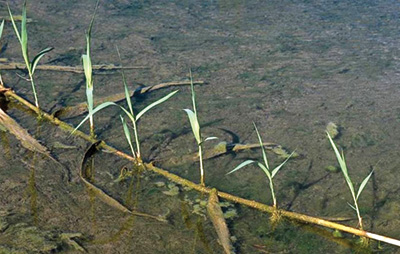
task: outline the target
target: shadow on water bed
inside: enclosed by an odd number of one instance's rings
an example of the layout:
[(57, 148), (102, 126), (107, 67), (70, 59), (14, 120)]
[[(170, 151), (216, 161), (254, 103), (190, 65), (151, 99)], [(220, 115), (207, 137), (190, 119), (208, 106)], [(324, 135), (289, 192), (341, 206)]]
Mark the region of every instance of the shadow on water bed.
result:
[[(203, 137), (216, 136), (220, 139), (205, 144), (205, 149), (213, 148), (220, 142), (230, 142), (232, 138), (223, 128), (235, 133), (243, 144), (258, 143), (250, 122), (256, 122), (266, 140), (297, 151), (301, 157), (291, 161), (280, 171), (275, 185), (280, 206), (301, 213), (324, 217), (349, 218), (345, 223), (357, 228), (352, 209), (345, 204), (351, 199), (342, 175), (333, 171), (338, 165), (324, 132), (327, 124), (333, 122), (341, 126), (341, 134), (334, 142), (344, 150), (352, 179), (358, 184), (374, 167), (373, 184), (369, 183), (359, 201), (366, 229), (393, 237), (400, 236), (398, 173), (399, 127), (399, 77), (400, 37), (398, 33), (400, 6), (392, 1), (267, 1), (110, 1), (100, 2), (92, 33), (92, 64), (120, 64), (114, 46), (120, 47), (123, 65), (147, 67), (125, 72), (130, 90), (137, 88), (135, 84), (151, 85), (174, 81), (187, 81), (187, 72), (191, 67), (196, 79), (206, 79), (208, 85), (195, 87)], [(187, 190), (153, 173), (144, 172), (117, 182), (124, 166), (132, 170), (131, 163), (103, 151), (94, 157), (95, 172), (93, 182), (107, 194), (131, 209), (156, 216), (167, 216), (169, 223), (130, 215), (112, 208), (93, 196), (79, 179), (80, 163), (89, 144), (80, 138), (72, 137), (45, 121), (38, 128), (36, 117), (12, 102), (7, 113), (44, 147), (59, 164), (45, 156), (29, 151), (11, 134), (0, 129), (0, 226), (0, 252), (11, 253), (86, 251), (90, 253), (218, 253), (222, 251), (211, 221), (206, 216), (203, 196), (192, 190)], [(243, 206), (227, 203), (223, 210), (238, 253), (354, 253), (354, 242), (351, 236), (332, 238), (335, 232), (298, 225), (283, 221), (273, 230), (267, 215)], [(55, 48), (40, 60), (45, 64), (81, 66), (81, 55), (85, 53), (85, 33), (94, 9), (94, 1), (43, 1), (28, 3), (29, 33), (30, 50), (35, 53), (45, 45)], [(191, 105), (189, 88), (182, 86), (180, 95), (142, 118), (138, 127), (142, 141), (142, 155), (150, 157), (163, 167), (162, 159), (194, 154), (197, 148), (183, 109)], [(205, 161), (206, 183), (228, 193), (269, 204), (271, 200), (264, 173), (257, 168), (250, 167), (227, 177), (229, 171), (246, 159), (261, 160), (260, 151), (250, 149), (239, 153), (232, 153)], [(35, 82), (41, 107), (47, 112), (56, 105), (70, 106), (85, 101), (84, 74), (64, 73), (36, 70)], [(96, 115), (97, 137), (126, 152), (130, 150), (124, 136), (117, 109), (108, 109)], [(119, 72), (95, 73), (95, 98), (124, 92)], [(11, 24), (6, 21), (0, 47), (0, 57), (15, 62), (23, 61)], [(20, 77), (28, 76), (23, 70), (0, 70), (3, 80), (19, 94), (33, 101), (30, 84)], [(198, 163), (191, 161), (181, 165), (169, 163), (168, 170), (198, 183)], [(134, 104), (139, 110), (173, 90), (146, 95)], [(19, 13), (23, 2), (15, 1), (9, 4), (14, 14)], [(397, 248), (382, 244), (382, 253), (396, 253)], [(0, 16), (6, 16), (6, 4), (0, 1)], [(271, 154), (271, 163), (278, 165), (283, 159)], [(67, 121), (76, 126), (82, 118), (74, 118)], [(71, 183), (65, 176), (65, 168), (70, 171)]]

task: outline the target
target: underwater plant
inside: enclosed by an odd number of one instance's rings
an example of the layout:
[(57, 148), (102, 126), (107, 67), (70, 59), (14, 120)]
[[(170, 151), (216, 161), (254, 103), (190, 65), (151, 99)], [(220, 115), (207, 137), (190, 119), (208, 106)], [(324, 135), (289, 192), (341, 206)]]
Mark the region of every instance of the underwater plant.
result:
[(13, 27), (16, 35), (20, 43), (23, 57), (27, 70), (28, 70), (29, 80), (31, 83), (33, 93), (35, 101), (35, 106), (39, 109), (39, 103), (38, 101), (36, 87), (33, 76), (37, 65), (40, 59), (47, 53), (53, 49), (52, 47), (48, 47), (42, 50), (34, 57), (32, 61), (30, 61), (28, 50), (28, 39), (27, 28), (26, 23), (27, 25), (26, 10), (26, 1), (24, 1), (22, 11), (21, 28), (21, 32), (19, 32), (9, 6), (7, 3), (8, 10)]
[(201, 185), (205, 186), (205, 181), (204, 170), (202, 152), (202, 145), (204, 141), (212, 140), (213, 139), (218, 139), (215, 137), (209, 137), (203, 140), (202, 141), (201, 134), (200, 125), (198, 119), (196, 103), (196, 96), (195, 94), (193, 82), (191, 70), (189, 70), (190, 76), (191, 88), (191, 92), (193, 111), (190, 109), (184, 109), (185, 113), (186, 112), (190, 122), (192, 131), (198, 146), (198, 152), (200, 167), (200, 179)]
[(273, 180), (274, 177), (283, 166), (291, 157), (294, 153), (293, 151), (280, 165), (279, 165), (272, 170), (270, 169), (265, 148), (264, 148), (262, 139), (257, 128), (256, 124), (253, 122), (254, 127), (257, 134), (260, 145), (261, 151), (262, 149), (263, 160), (264, 164), (260, 162), (252, 160), (247, 160), (238, 165), (238, 166), (231, 171), (227, 173), (227, 175), (232, 173), (250, 164), (255, 163), (263, 170), (267, 177), (269, 181), (269, 187), (270, 189), (273, 202), (273, 206), (276, 210), (277, 208), (277, 202), (275, 193), (274, 189)]
[(346, 164), (344, 155), (343, 150), (340, 154), (332, 138), (328, 132), (326, 132), (329, 140), (334, 151), (344, 177), (348, 186), (353, 199), (354, 204), (352, 206), (349, 202), (348, 204), (354, 211), (355, 209), (358, 219), (359, 228), (363, 231), (363, 225), (358, 204), (358, 199), (365, 187), (368, 182), (374, 171), (372, 170), (365, 178), (360, 185), (357, 194), (355, 192), (354, 185), (349, 175), (348, 174), (348, 169)]

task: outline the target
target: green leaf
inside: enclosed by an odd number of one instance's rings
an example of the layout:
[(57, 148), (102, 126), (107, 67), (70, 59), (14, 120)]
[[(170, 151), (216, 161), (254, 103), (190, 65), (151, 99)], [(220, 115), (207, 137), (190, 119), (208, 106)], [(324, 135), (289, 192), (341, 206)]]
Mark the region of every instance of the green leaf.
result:
[(276, 174), (282, 167), (291, 157), (295, 152), (293, 151), (281, 164), (274, 169), (272, 170), (271, 174), (271, 178), (273, 178)]
[(257, 162), (252, 160), (251, 160), (247, 160), (243, 162), (236, 167), (231, 171), (226, 174), (227, 175), (232, 173), (252, 163)]
[(118, 106), (119, 108), (119, 105), (113, 102), (105, 102), (99, 105), (90, 112), (88, 114), (78, 125), (72, 132), (71, 134), (72, 134), (85, 122), (92, 116), (99, 111), (109, 106)]
[(336, 146), (328, 132), (326, 132), (332, 147), (335, 153), (337, 159), (342, 171), (346, 181), (353, 196), (354, 197), (355, 197), (355, 193), (354, 189), (353, 184), (348, 174), (347, 166), (346, 165), (345, 158), (343, 152), (340, 154)]
[(21, 30), (21, 41), (22, 53), (26, 63), (28, 64), (29, 63), (28, 46), (28, 37), (26, 23), (27, 25), (26, 10), (26, 2), (25, 0), (23, 6), (22, 11)]
[(84, 72), (86, 80), (86, 87), (88, 88), (93, 86), (92, 77), (92, 67), (91, 60), (89, 56), (90, 55), (84, 54), (82, 56)]
[(36, 55), (32, 61), (31, 66), (32, 75), (34, 74), (36, 67), (39, 61), (44, 55), (54, 49), (52, 48), (54, 47), (50, 47), (46, 48), (41, 51)]
[(14, 30), (15, 33), (20, 43), (21, 45), (22, 43), (21, 38), (17, 27), (14, 19), (9, 6), (7, 2), (7, 5), (9, 14)]
[(263, 158), (265, 165), (269, 171), (269, 166), (266, 153), (265, 148), (264, 148), (262, 139), (257, 128), (255, 123), (253, 122), (254, 127), (256, 131), (258, 138), (261, 150), (262, 150)]
[(267, 176), (270, 182), (271, 181), (272, 183), (272, 178), (271, 174), (266, 166), (259, 162), (257, 162), (258, 166), (262, 169)]
[(190, 121), (191, 126), (192, 130), (193, 133), (198, 144), (201, 144), (200, 129), (200, 127), (196, 116), (194, 112), (189, 109), (184, 109), (184, 110), (187, 114)]
[(138, 121), (140, 117), (144, 114), (149, 110), (154, 107), (164, 102), (177, 93), (180, 90), (177, 90), (172, 92), (158, 100), (152, 103), (139, 112), (136, 117), (136, 121)]
[(2, 20), (2, 22), (0, 26), (0, 38), (1, 38), (3, 30), (4, 24), (4, 20)]
[(120, 115), (120, 116), (123, 126), (125, 136), (128, 143), (132, 152), (134, 158), (137, 155), (135, 154), (132, 142), (130, 132), (128, 127), (124, 118)]
[(218, 139), (218, 137), (208, 137), (202, 142), (206, 141)]
[[(125, 76), (123, 69), (121, 69), (121, 73), (124, 87), (125, 95), (127, 104), (131, 114), (134, 115), (131, 99), (130, 97), (131, 97), (129, 92)], [(120, 64), (122, 67), (122, 61), (118, 46), (116, 46), (117, 53), (119, 58)]]
[(356, 199), (357, 201), (361, 193), (365, 187), (368, 182), (374, 171), (373, 169), (368, 176), (364, 179), (359, 188), (358, 192), (356, 196)]

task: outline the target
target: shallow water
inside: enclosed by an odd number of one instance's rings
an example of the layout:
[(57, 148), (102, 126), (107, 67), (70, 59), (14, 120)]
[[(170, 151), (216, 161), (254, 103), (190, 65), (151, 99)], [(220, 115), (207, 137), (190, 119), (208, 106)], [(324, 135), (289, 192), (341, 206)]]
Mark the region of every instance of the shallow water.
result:
[[(341, 135), (336, 141), (344, 150), (352, 179), (358, 183), (374, 168), (375, 173), (359, 200), (367, 230), (396, 238), (400, 237), (398, 168), (399, 132), (399, 70), (400, 45), (399, 22), (400, 4), (396, 1), (193, 1), (144, 1), (101, 1), (93, 28), (92, 51), (93, 64), (119, 63), (115, 48), (119, 46), (123, 64), (143, 66), (148, 68), (125, 72), (130, 88), (170, 81), (187, 80), (190, 67), (195, 79), (207, 81), (208, 85), (196, 86), (198, 108), (204, 136), (218, 136), (219, 141), (210, 141), (206, 146), (211, 147), (221, 141), (231, 142), (233, 138), (224, 129), (234, 132), (241, 143), (256, 143), (257, 139), (251, 123), (256, 122), (265, 141), (277, 143), (302, 155), (299, 159), (291, 160), (274, 179), (279, 207), (315, 216), (328, 217), (355, 217), (354, 212), (346, 204), (352, 200), (342, 175), (327, 172), (324, 167), (337, 164), (324, 132), (326, 125), (331, 121), (341, 126)], [(20, 222), (57, 234), (64, 232), (78, 232), (84, 235), (78, 241), (91, 253), (221, 253), (211, 222), (191, 212), (192, 208), (184, 203), (185, 196), (192, 201), (198, 198), (198, 194), (183, 191), (177, 196), (167, 197), (154, 183), (165, 179), (149, 173), (143, 175), (138, 186), (137, 178), (121, 183), (113, 182), (127, 161), (102, 153), (96, 157), (96, 183), (114, 197), (130, 206), (154, 215), (170, 212), (170, 223), (166, 224), (142, 218), (131, 218), (98, 201), (93, 201), (83, 185), (76, 177), (87, 143), (77, 138), (72, 138), (48, 123), (43, 123), (39, 129), (34, 117), (14, 106), (7, 112), (40, 141), (71, 173), (73, 183), (66, 183), (63, 168), (39, 156), (35, 161), (12, 135), (1, 133), (0, 174), (0, 208), (9, 227)], [(47, 46), (56, 48), (41, 62), (61, 65), (78, 65), (85, 46), (84, 33), (88, 26), (95, 5), (93, 1), (44, 1), (28, 3), (28, 16), (35, 21), (28, 24), (30, 52), (34, 53)], [(159, 165), (190, 180), (198, 181), (198, 164), (168, 165), (163, 159), (195, 152), (196, 146), (183, 108), (191, 107), (190, 89), (182, 86), (178, 95), (158, 108), (153, 109), (141, 119), (139, 128), (144, 159), (157, 160)], [(267, 215), (236, 205), (239, 216), (228, 221), (231, 232), (238, 240), (235, 245), (239, 253), (352, 253), (353, 250), (301, 226), (284, 222), (273, 232)], [(250, 167), (228, 176), (227, 172), (247, 158), (261, 159), (259, 149), (205, 161), (207, 185), (243, 197), (271, 204), (266, 178), (258, 168)], [(56, 104), (71, 105), (85, 100), (84, 75), (58, 72), (37, 71), (36, 80), (41, 106), (49, 112)], [(129, 152), (116, 109), (108, 109), (95, 118), (99, 138), (124, 151)], [(123, 92), (120, 73), (95, 75), (95, 97)], [(11, 25), (7, 22), (1, 43), (5, 46), (0, 57), (23, 62)], [(2, 71), (3, 80), (20, 94), (32, 100), (29, 84), (15, 74), (24, 75), (21, 71)], [(135, 105), (139, 109), (167, 93), (170, 89), (152, 93), (141, 98)], [(0, 246), (17, 247), (9, 242), (6, 229), (0, 238)], [(73, 150), (52, 148), (55, 142), (76, 146)], [(57, 251), (69, 252), (72, 248), (63, 243), (56, 246)], [(383, 253), (395, 253), (398, 249), (383, 244)], [(23, 4), (12, 2), (11, 7), (16, 15)], [(80, 122), (81, 116), (67, 121), (75, 125)], [(6, 15), (5, 3), (1, 3), (0, 15)], [(269, 153), (272, 163), (278, 163), (279, 158)], [(345, 222), (356, 228), (357, 221)], [(198, 231), (196, 225), (202, 225), (203, 230)]]

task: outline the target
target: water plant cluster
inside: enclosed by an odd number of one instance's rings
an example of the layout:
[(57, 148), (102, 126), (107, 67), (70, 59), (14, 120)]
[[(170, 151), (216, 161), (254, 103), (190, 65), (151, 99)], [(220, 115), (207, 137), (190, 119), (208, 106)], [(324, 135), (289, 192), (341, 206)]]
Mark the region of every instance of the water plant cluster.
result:
[[(107, 107), (112, 106), (118, 107), (121, 111), (120, 117), (122, 125), (122, 129), (131, 150), (132, 156), (135, 160), (135, 166), (143, 166), (138, 127), (138, 123), (142, 116), (151, 109), (168, 100), (174, 96), (179, 90), (176, 90), (148, 105), (142, 110), (137, 113), (134, 109), (134, 104), (131, 99), (131, 94), (129, 91), (124, 73), (121, 71), (123, 86), (127, 108), (110, 101), (94, 106), (94, 88), (90, 47), (91, 41), (91, 33), (95, 15), (94, 13), (88, 29), (85, 35), (86, 39), (86, 52), (82, 56), (82, 63), (86, 84), (86, 90), (88, 113), (72, 132), (72, 134), (78, 130), (87, 120), (89, 120), (91, 136), (95, 138), (95, 130), (93, 117), (98, 112)], [(51, 48), (46, 48), (41, 51), (30, 61), (28, 50), (28, 39), (26, 23), (26, 1), (22, 9), (21, 29), (19, 30), (9, 7), (8, 8), (15, 34), (21, 46), (22, 55), (25, 62), (33, 92), (36, 108), (39, 108), (36, 85), (34, 81), (34, 74), (39, 61)], [(247, 160), (241, 163), (226, 174), (230, 174), (251, 164), (255, 164), (267, 175), (269, 189), (272, 199), (272, 206), (274, 213), (279, 214), (279, 209), (273, 180), (276, 175), (291, 158), (294, 152), (289, 155), (282, 163), (275, 167), (271, 167), (263, 141), (259, 131), (255, 123), (253, 123), (254, 127), (262, 154), (262, 161), (251, 160)], [(331, 145), (346, 182), (349, 188), (353, 203), (348, 205), (356, 212), (358, 220), (358, 229), (364, 230), (362, 218), (358, 202), (361, 194), (365, 188), (373, 173), (374, 172), (370, 172), (361, 183), (356, 192), (355, 185), (350, 178), (348, 169), (343, 152), (339, 151), (330, 134), (331, 132), (327, 132), (327, 139)], [(183, 109), (187, 114), (194, 138), (198, 148), (200, 185), (205, 188), (205, 168), (203, 162), (203, 143), (208, 140), (215, 139), (215, 137), (202, 138), (201, 127), (198, 116), (198, 112), (196, 104), (196, 96), (191, 71), (189, 71), (191, 92), (192, 108)], [(0, 38), (4, 25), (4, 20), (0, 26)], [(117, 53), (120, 59), (121, 57), (117, 47)], [(97, 10), (98, 2), (95, 6)]]

